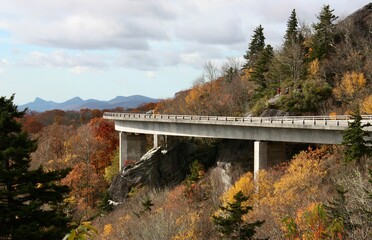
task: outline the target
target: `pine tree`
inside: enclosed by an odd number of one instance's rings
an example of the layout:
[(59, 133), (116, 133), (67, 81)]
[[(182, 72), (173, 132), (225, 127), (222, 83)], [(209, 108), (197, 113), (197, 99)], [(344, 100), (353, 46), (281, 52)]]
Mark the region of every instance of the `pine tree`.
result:
[(289, 46), (293, 44), (293, 43), (297, 43), (299, 39), (298, 32), (298, 22), (295, 9), (293, 9), (287, 23), (287, 29), (284, 38), (285, 39), (284, 46)]
[(264, 49), (259, 55), (257, 61), (254, 65), (251, 73), (252, 81), (256, 82), (258, 85), (257, 93), (262, 93), (267, 87), (266, 81), (266, 77), (265, 75), (269, 70), (270, 63), (274, 56), (274, 52), (272, 47), (270, 46), (272, 45), (267, 45)]
[(263, 27), (260, 25), (255, 29), (250, 43), (247, 50), (246, 55), (244, 55), (245, 60), (246, 58), (246, 64), (242, 67), (245, 69), (249, 69), (253, 67), (257, 60), (260, 54), (265, 48), (265, 39), (263, 31)]
[(313, 60), (317, 58), (321, 59), (325, 57), (329, 51), (333, 41), (333, 36), (334, 22), (338, 17), (333, 14), (334, 9), (331, 10), (329, 5), (324, 5), (318, 17), (319, 22), (314, 25), (315, 33), (312, 40), (312, 47), (311, 45), (312, 50), (310, 53), (310, 59)]
[(220, 216), (212, 216), (212, 220), (217, 227), (218, 231), (230, 239), (252, 239), (256, 232), (255, 228), (261, 226), (265, 221), (258, 221), (251, 223), (247, 223), (243, 221), (242, 217), (254, 208), (250, 206), (245, 207), (241, 204), (249, 199), (249, 198), (242, 193), (242, 191), (238, 191), (234, 196), (235, 203), (228, 203), (228, 207), (220, 206), (220, 208), (223, 212)]
[(371, 147), (367, 145), (372, 144), (372, 140), (368, 139), (370, 134), (362, 129), (371, 125), (369, 123), (365, 124), (361, 123), (362, 118), (358, 110), (352, 115), (353, 121), (349, 123), (349, 127), (345, 130), (342, 144), (346, 146), (345, 157), (345, 161), (348, 162), (354, 161), (358, 161), (365, 155), (370, 156), (372, 153)]
[(29, 139), (27, 133), (21, 131), (21, 124), (16, 120), (23, 117), (26, 111), (18, 111), (16, 106), (13, 103), (14, 95), (7, 99), (4, 97), (0, 97), (0, 238), (17, 240), (18, 239), (61, 239), (67, 230), (67, 225), (68, 219), (64, 213), (60, 203), (63, 201), (64, 197), (68, 192), (68, 187), (57, 185), (55, 182), (66, 176), (67, 170), (45, 172), (40, 168), (36, 170), (29, 170), (30, 157), (30, 153), (36, 149), (36, 142)]
[(336, 189), (337, 193), (337, 197), (336, 197), (327, 204), (323, 205), (326, 211), (327, 217), (335, 222), (342, 222), (343, 230), (350, 231), (351, 231), (356, 228), (355, 227), (352, 220), (351, 219), (351, 215), (347, 207), (348, 203), (345, 195), (347, 192), (341, 186)]

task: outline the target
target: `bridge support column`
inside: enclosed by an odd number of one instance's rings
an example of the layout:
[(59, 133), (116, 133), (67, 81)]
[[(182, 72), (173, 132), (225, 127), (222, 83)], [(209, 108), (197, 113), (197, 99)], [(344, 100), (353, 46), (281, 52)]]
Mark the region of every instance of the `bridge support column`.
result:
[(255, 141), (254, 144), (254, 178), (256, 178), (259, 170), (264, 169), (267, 167), (268, 152), (267, 149), (267, 142), (257, 141)]
[(255, 141), (254, 144), (254, 175), (256, 179), (257, 173), (258, 171), (270, 167), (274, 166), (283, 162), (287, 160), (286, 157), (286, 143), (278, 142), (269, 142)]
[(119, 170), (121, 173), (123, 166), (124, 168), (124, 163), (126, 160), (133, 161), (138, 161), (146, 152), (146, 135), (142, 134), (132, 134), (124, 132), (120, 132), (119, 135), (120, 150), (119, 155)]
[(158, 134), (154, 134), (153, 137), (154, 140), (153, 145), (154, 149), (155, 148), (159, 146), (158, 139), (159, 141), (158, 136)]

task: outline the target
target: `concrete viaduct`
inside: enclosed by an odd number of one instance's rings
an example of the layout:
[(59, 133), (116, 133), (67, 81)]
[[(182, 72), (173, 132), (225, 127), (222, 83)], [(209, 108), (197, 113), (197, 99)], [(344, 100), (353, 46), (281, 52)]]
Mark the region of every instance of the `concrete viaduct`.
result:
[[(340, 144), (343, 138), (343, 131), (348, 127), (348, 123), (353, 121), (348, 115), (330, 116), (292, 116), (270, 117), (237, 117), (215, 116), (175, 115), (141, 114), (105, 112), (103, 118), (115, 121), (115, 129), (119, 132), (120, 138), (120, 158), (119, 169), (121, 170), (125, 160), (139, 160), (142, 155), (146, 153), (146, 139), (145, 134), (150, 134), (154, 135), (154, 146), (158, 145), (158, 135), (230, 139), (254, 140), (254, 173), (266, 167), (270, 158), (270, 152), (274, 153), (275, 157), (285, 156), (285, 143)], [(363, 115), (362, 123), (372, 123), (372, 115)], [(364, 131), (372, 132), (372, 127), (366, 127)]]

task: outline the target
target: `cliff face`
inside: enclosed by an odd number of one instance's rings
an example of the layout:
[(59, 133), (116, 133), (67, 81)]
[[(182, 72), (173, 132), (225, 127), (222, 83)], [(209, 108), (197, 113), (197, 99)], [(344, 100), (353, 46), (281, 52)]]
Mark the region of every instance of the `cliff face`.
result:
[(241, 175), (242, 175), (248, 171), (253, 171), (253, 141), (235, 140), (225, 140), (220, 144), (215, 166), (211, 170), (211, 174), (213, 177), (213, 179), (221, 183), (224, 188), (223, 190), (226, 190), (233, 185), (233, 183), (239, 179)]
[(180, 183), (185, 177), (189, 170), (190, 163), (195, 160), (195, 154), (199, 150), (198, 146), (192, 143), (187, 143), (183, 142), (177, 144), (167, 151), (164, 150), (160, 147), (152, 149), (147, 153), (137, 162), (132, 166), (126, 167), (123, 172), (115, 177), (109, 189), (109, 194), (114, 201), (123, 201), (133, 187), (141, 185), (147, 185), (152, 188), (161, 188), (167, 186), (171, 186)]
[(208, 146), (187, 142), (178, 143), (166, 151), (160, 147), (151, 150), (132, 166), (126, 167), (121, 174), (115, 176), (109, 190), (110, 195), (112, 200), (122, 202), (133, 187), (146, 185), (152, 188), (162, 188), (168, 186), (173, 186), (182, 182), (189, 172), (190, 164), (197, 159), (213, 175), (215, 180), (222, 183), (225, 189), (229, 188), (243, 174), (248, 171), (253, 171), (253, 141), (231, 140), (224, 140), (213, 146)]
[(369, 3), (352, 14), (347, 17), (344, 21), (348, 22), (352, 25), (352, 29), (356, 32), (353, 33), (359, 34), (358, 38), (362, 37), (370, 39), (371, 37), (372, 17), (372, 3)]

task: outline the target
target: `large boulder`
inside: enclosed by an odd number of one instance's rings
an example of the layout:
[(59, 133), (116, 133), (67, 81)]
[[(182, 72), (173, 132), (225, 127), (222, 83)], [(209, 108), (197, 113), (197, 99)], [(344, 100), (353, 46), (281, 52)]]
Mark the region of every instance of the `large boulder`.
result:
[(211, 169), (211, 174), (214, 179), (212, 180), (218, 182), (223, 186), (221, 191), (225, 191), (235, 183), (240, 177), (242, 175), (248, 171), (253, 171), (253, 141), (237, 140), (224, 140), (220, 145), (215, 167)]
[(180, 183), (185, 177), (189, 171), (189, 166), (191, 162), (195, 160), (193, 155), (198, 151), (198, 146), (192, 143), (181, 142), (177, 144), (167, 151), (160, 147), (152, 149), (148, 152), (137, 162), (134, 165), (124, 168), (122, 173), (115, 176), (109, 189), (109, 193), (113, 201), (121, 202), (125, 199), (132, 188), (141, 185), (146, 185), (152, 188), (161, 188), (167, 186), (171, 186)]

